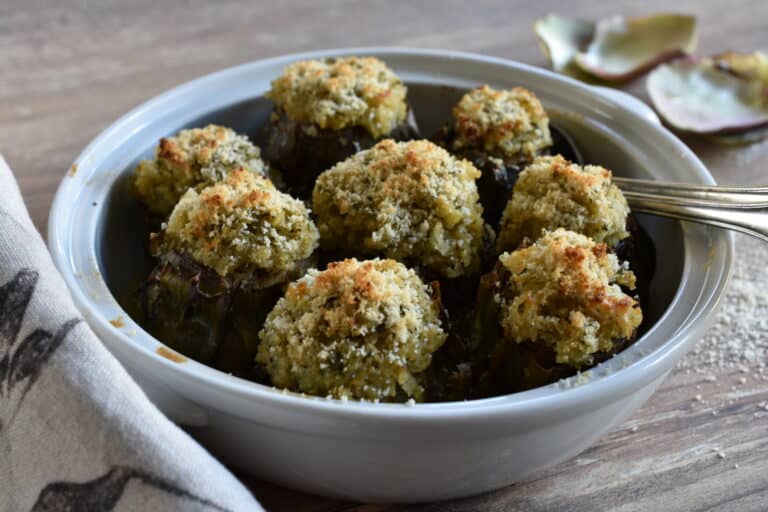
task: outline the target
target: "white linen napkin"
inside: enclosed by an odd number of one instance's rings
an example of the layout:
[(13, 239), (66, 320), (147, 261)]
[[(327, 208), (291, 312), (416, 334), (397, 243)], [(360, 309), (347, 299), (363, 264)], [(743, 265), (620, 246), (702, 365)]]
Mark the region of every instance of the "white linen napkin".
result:
[(152, 510), (249, 511), (262, 509), (243, 485), (224, 467), (191, 438), (162, 415), (83, 321), (27, 212), (12, 173), (0, 155), (0, 510), (67, 511), (148, 511)]

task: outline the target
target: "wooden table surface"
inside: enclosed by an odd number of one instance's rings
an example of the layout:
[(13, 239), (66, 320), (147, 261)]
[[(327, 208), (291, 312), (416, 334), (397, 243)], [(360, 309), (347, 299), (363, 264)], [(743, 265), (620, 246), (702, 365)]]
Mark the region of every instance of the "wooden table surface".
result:
[[(68, 167), (87, 142), (124, 112), (167, 88), (209, 72), (254, 59), (298, 51), (345, 46), (390, 45), (454, 49), (489, 54), (543, 66), (547, 64), (530, 28), (533, 21), (549, 12), (592, 19), (615, 13), (646, 14), (672, 8), (698, 16), (700, 39), (698, 53), (704, 55), (726, 50), (768, 49), (768, 2), (764, 0), (709, 0), (670, 2), (661, 0), (598, 2), (594, 0), (517, 2), (509, 0), (487, 1), (409, 2), (295, 1), (270, 4), (239, 0), (217, 2), (140, 0), (131, 2), (109, 1), (6, 0), (0, 4), (0, 150), (15, 171), (35, 224), (44, 232), (51, 198)], [(717, 383), (706, 381), (701, 374), (673, 373), (650, 401), (625, 424), (578, 457), (546, 472), (535, 480), (479, 497), (433, 505), (394, 507), (340, 503), (282, 489), (241, 475), (270, 510), (354, 511), (435, 510), (768, 510), (768, 418), (759, 413), (759, 404), (768, 398), (768, 383), (751, 384), (748, 392), (733, 392), (741, 374), (729, 371), (717, 373)], [(737, 148), (724, 148), (693, 138), (686, 139), (719, 181), (732, 184), (768, 182), (768, 142)], [(624, 87), (645, 100), (642, 78)], [(716, 416), (700, 402), (725, 404)], [(738, 247), (756, 248), (740, 238)], [(714, 449), (722, 450), (726, 458), (718, 457)]]

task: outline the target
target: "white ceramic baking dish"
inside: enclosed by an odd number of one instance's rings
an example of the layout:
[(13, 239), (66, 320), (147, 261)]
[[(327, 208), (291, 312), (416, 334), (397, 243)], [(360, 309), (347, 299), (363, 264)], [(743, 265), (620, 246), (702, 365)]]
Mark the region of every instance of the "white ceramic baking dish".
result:
[(550, 112), (554, 122), (571, 133), (588, 161), (603, 164), (621, 175), (706, 184), (715, 183), (703, 165), (687, 147), (661, 125), (648, 108), (623, 94), (592, 87), (538, 68), (487, 56), (432, 50), (376, 48), (354, 48), (287, 56), (254, 62), (211, 74), (166, 92), (131, 111), (102, 132), (76, 159), (77, 172), (64, 178), (51, 209), (48, 238), (51, 252), (86, 320), (160, 408), (192, 432), (225, 462), (280, 484), (323, 495), (378, 502), (408, 502), (444, 499), (480, 493), (514, 483), (580, 452), (623, 421), (651, 395), (666, 374), (704, 332), (725, 289), (733, 256), (732, 236), (717, 229), (639, 216), (656, 243), (659, 269), (652, 284), (653, 303), (645, 314), (656, 321), (635, 345), (589, 372), (556, 384), (516, 394), (475, 401), (419, 405), (356, 403), (300, 396), (242, 380), (190, 360), (177, 362), (157, 352), (162, 345), (130, 319), (118, 300), (127, 301), (145, 262), (142, 233), (133, 229), (139, 211), (124, 189), (136, 161), (149, 155), (160, 137), (212, 121), (251, 133), (265, 120), (270, 105), (260, 97), (287, 63), (300, 59), (345, 55), (374, 55), (384, 60), (409, 84), (409, 97), (426, 134), (447, 117), (458, 90), (486, 83), (496, 87), (524, 86), (534, 91)]

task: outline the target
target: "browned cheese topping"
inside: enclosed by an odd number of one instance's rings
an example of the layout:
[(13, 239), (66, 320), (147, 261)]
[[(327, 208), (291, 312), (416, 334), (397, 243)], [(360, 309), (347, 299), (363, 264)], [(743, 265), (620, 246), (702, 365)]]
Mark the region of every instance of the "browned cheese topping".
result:
[(501, 282), (495, 299), (500, 305), (500, 321), (506, 341), (518, 343), (529, 341), (546, 344), (556, 352), (556, 362), (578, 367), (590, 364), (594, 353), (611, 349), (613, 343), (624, 338), (631, 338), (642, 321), (642, 312), (637, 301), (623, 292), (619, 284), (634, 290), (636, 277), (625, 265), (621, 265), (614, 254), (608, 252), (605, 244), (595, 242), (583, 235), (562, 229), (543, 234), (533, 245), (499, 256), (503, 268)]
[(363, 127), (375, 138), (384, 137), (405, 120), (407, 114), (406, 89), (401, 80), (381, 61), (375, 58), (347, 57), (330, 59), (301, 61), (287, 66), (280, 77), (274, 80), (267, 95), (295, 121), (315, 124), (321, 128), (337, 130), (348, 127), (357, 126)]
[(388, 401), (422, 398), (423, 391), (418, 374), (429, 366), (432, 353), (442, 345), (447, 337), (440, 324), (438, 304), (430, 297), (430, 291), (415, 273), (396, 261), (378, 259), (363, 261), (347, 259), (330, 265), (325, 271), (312, 270), (288, 287), (286, 293), (269, 315), (261, 332), (257, 360), (267, 369), (275, 386), (321, 396)]
[(353, 248), (363, 254), (379, 255), (402, 261), (415, 262), (447, 277), (454, 277), (476, 270), (479, 264), (484, 232), (481, 207), (475, 181), (481, 173), (470, 163), (453, 157), (443, 149), (428, 141), (395, 142), (387, 139), (370, 149), (358, 153), (320, 175), (313, 191), (313, 209), (316, 215), (323, 246), (335, 248)]
[(541, 150), (553, 144), (549, 129), (549, 119), (540, 102), (533, 93), (521, 87), (516, 87), (510, 90), (496, 90), (484, 85), (465, 94), (453, 110), (454, 127), (456, 136), (453, 141), (453, 149), (480, 149), (494, 156), (517, 161), (529, 161)]
[(318, 245), (318, 232), (303, 203), (276, 189), (268, 179), (243, 168), (231, 170), (224, 181), (198, 191), (190, 188), (177, 204), (164, 227), (162, 239), (163, 248), (187, 253), (200, 263), (212, 268), (222, 276), (253, 271), (277, 271), (291, 269), (297, 261), (308, 258)]
[(511, 197), (502, 216), (497, 242), (497, 250), (514, 250), (526, 237), (532, 240), (538, 239), (544, 229), (551, 230), (561, 227), (583, 234), (599, 242), (604, 242), (611, 246), (630, 235), (626, 229), (626, 222), (629, 209), (627, 202), (620, 189), (611, 182), (611, 172), (603, 167), (591, 165), (582, 167), (559, 156), (539, 157), (520, 174)]
[(216, 125), (209, 125), (204, 128), (197, 128), (181, 131), (176, 136), (161, 139), (155, 153), (155, 158), (142, 161), (135, 170), (134, 183), (136, 190), (148, 209), (153, 213), (164, 216), (168, 214), (183, 194), (190, 188), (199, 188), (223, 180), (228, 172), (236, 168), (245, 168), (255, 173), (264, 174), (268, 171), (260, 156), (260, 150), (248, 140), (246, 136), (240, 135), (231, 129)]

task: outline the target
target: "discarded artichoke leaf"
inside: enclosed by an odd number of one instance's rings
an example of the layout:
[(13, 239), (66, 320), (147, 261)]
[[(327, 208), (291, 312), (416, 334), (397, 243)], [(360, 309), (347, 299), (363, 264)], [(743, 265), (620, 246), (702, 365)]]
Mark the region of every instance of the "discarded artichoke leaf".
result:
[(595, 27), (594, 37), (586, 50), (575, 55), (574, 60), (584, 71), (608, 81), (622, 81), (635, 77), (662, 62), (692, 52), (696, 45), (696, 22), (693, 16), (674, 14), (658, 14), (650, 16), (625, 19), (619, 16), (599, 21)]
[(575, 57), (581, 50), (586, 48), (593, 38), (595, 30), (595, 23), (587, 21), (569, 19), (553, 14), (549, 14), (544, 18), (534, 23), (533, 28), (539, 40), (540, 44), (552, 67), (556, 71), (587, 81), (594, 81), (592, 77), (579, 68), (575, 61)]
[(654, 106), (667, 123), (680, 130), (709, 134), (747, 131), (768, 124), (768, 103), (767, 99), (768, 81), (763, 79), (764, 68), (744, 66), (745, 60), (731, 57), (724, 59), (719, 57), (695, 60), (682, 60), (658, 67), (648, 77), (647, 90)]
[[(748, 79), (755, 79), (762, 83), (763, 87), (768, 88), (768, 55), (758, 51), (759, 52), (747, 53), (727, 52), (711, 57), (716, 67), (740, 77)], [(764, 92), (768, 93), (768, 89)]]

